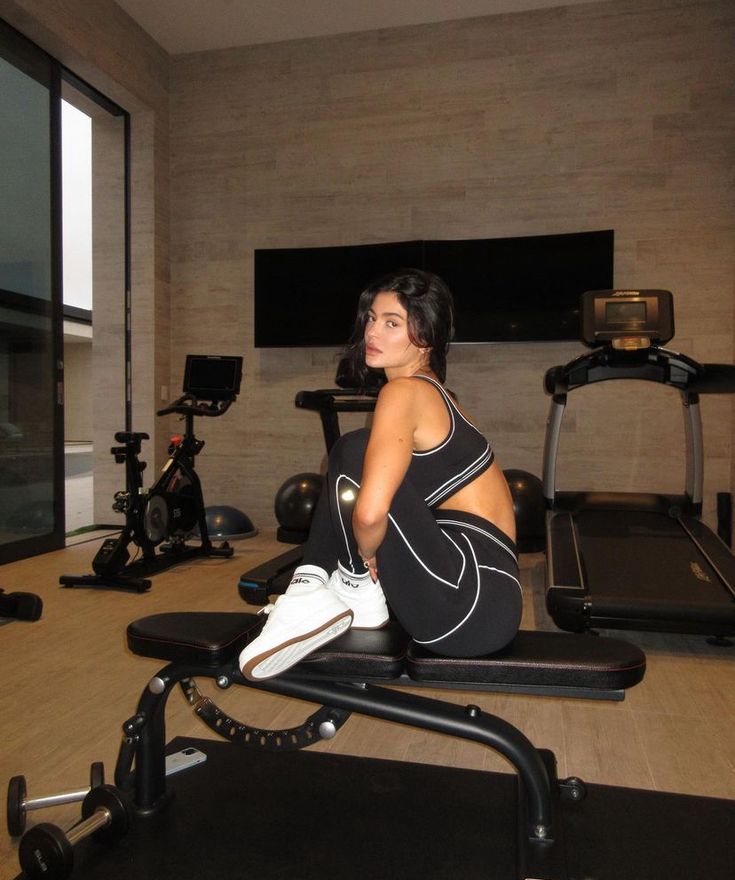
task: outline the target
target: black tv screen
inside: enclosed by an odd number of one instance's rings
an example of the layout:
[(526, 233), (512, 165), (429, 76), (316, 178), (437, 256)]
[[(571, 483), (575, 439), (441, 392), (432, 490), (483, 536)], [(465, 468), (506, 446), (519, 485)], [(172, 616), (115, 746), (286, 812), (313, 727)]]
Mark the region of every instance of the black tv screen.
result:
[(426, 266), (445, 280), (454, 295), (456, 311), (455, 341), (460, 342), (579, 340), (579, 302), (581, 294), (590, 289), (611, 289), (613, 285), (614, 232), (606, 231), (497, 239), (426, 242)]
[(255, 347), (341, 346), (346, 343), (353, 329), (359, 295), (373, 279), (401, 267), (421, 267), (423, 263), (423, 243), (417, 241), (380, 244), (313, 248), (255, 250), (254, 257)]
[(255, 347), (298, 346), (341, 346), (347, 341), (353, 325), (359, 292), (376, 277), (402, 267), (424, 268), (441, 276), (453, 291), (456, 313), (456, 342), (579, 340), (579, 299), (584, 290), (613, 288), (614, 231), (603, 231), (509, 238), (442, 241), (415, 241), (373, 245), (255, 251)]

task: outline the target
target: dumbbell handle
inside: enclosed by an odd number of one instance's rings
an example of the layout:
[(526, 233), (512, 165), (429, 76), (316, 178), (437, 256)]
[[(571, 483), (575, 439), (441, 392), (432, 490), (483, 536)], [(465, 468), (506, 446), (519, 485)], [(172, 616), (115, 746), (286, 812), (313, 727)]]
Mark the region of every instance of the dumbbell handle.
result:
[(63, 793), (56, 795), (52, 795), (35, 798), (26, 799), (22, 801), (22, 809), (29, 811), (81, 801), (86, 796), (90, 789), (86, 788), (80, 790)]
[(104, 807), (98, 807), (91, 815), (74, 826), (66, 832), (67, 839), (72, 846), (89, 836), (101, 828), (106, 827), (111, 823), (111, 814), (110, 810)]

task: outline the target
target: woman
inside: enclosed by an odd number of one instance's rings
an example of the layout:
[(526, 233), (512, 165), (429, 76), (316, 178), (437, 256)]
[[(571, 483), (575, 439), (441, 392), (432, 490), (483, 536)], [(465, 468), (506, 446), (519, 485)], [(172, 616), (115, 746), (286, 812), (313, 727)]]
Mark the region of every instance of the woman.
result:
[(262, 610), (269, 615), (261, 634), (241, 652), (240, 667), (247, 678), (258, 680), (277, 675), (350, 627), (377, 628), (389, 621), (386, 600), (403, 627), (418, 642), (437, 654), (460, 657), (477, 656), (499, 650), (514, 637), (520, 622), (522, 600), (517, 567), (513, 506), (507, 483), (487, 441), (444, 389), (447, 353), (453, 330), (452, 296), (443, 281), (431, 273), (410, 269), (381, 278), (361, 293), (356, 324), (348, 355), (357, 376), (364, 379), (369, 369), (384, 371), (387, 381), (378, 395), (371, 427), (344, 435), (331, 450), (326, 484), (316, 509), (303, 560), (284, 595)]

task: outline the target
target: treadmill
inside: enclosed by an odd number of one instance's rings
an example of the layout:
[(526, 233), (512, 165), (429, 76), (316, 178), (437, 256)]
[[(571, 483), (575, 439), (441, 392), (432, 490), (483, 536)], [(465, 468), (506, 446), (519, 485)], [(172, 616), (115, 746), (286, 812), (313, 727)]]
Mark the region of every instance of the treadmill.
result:
[[(735, 559), (727, 544), (700, 521), (703, 485), (703, 447), (699, 395), (709, 393), (735, 393), (735, 365), (700, 364), (684, 355), (660, 347), (674, 336), (673, 300), (669, 290), (605, 290), (585, 292), (581, 299), (581, 341), (592, 350), (565, 365), (551, 368), (545, 375), (545, 390), (552, 398), (545, 442), (543, 469), (543, 489), (546, 505), (546, 605), (556, 625), (574, 633), (596, 628), (706, 634), (722, 640), (735, 633)], [(556, 491), (555, 471), (561, 426), (568, 393), (594, 383), (622, 378), (643, 380), (671, 386), (679, 391), (685, 415), (686, 461), (685, 491), (683, 495)]]

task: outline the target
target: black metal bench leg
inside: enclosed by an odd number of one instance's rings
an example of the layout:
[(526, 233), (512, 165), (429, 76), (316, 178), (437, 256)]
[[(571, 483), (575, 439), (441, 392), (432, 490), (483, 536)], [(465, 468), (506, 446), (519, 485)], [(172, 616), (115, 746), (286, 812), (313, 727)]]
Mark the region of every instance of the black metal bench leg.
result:
[(235, 680), (257, 688), (392, 721), (439, 732), (483, 743), (504, 755), (516, 768), (523, 782), (527, 798), (528, 836), (551, 840), (553, 833), (551, 785), (546, 767), (539, 752), (521, 731), (501, 718), (483, 712), (475, 706), (461, 706), (412, 694), (366, 685), (354, 685), (281, 676), (262, 683), (254, 684), (236, 676)]
[(123, 743), (120, 750), (115, 775), (115, 783), (120, 787), (129, 787), (131, 764), (134, 756), (135, 768), (133, 776), (134, 792), (134, 810), (140, 815), (150, 815), (158, 812), (168, 804), (172, 794), (166, 789), (165, 758), (166, 736), (165, 713), (168, 697), (177, 683), (187, 676), (182, 668), (172, 664), (161, 671), (149, 681), (140, 698), (136, 714), (123, 725)]
[(306, 701), (483, 743), (506, 757), (517, 770), (519, 783), (518, 844), (519, 877), (561, 878), (565, 876), (561, 822), (553, 821), (558, 808), (559, 789), (556, 778), (553, 754), (537, 750), (521, 731), (499, 717), (483, 712), (476, 706), (462, 706), (405, 692), (364, 684), (351, 684), (293, 677), (286, 675), (258, 683), (245, 680), (238, 671), (178, 666), (172, 663), (151, 679), (140, 698), (137, 713), (124, 725), (127, 741), (122, 746), (115, 781), (119, 786), (130, 771), (122, 755), (135, 756), (134, 791), (134, 808), (139, 815), (153, 815), (168, 804), (165, 770), (165, 710), (168, 697), (174, 686), (183, 679), (200, 677), (217, 678), (221, 687), (233, 683)]

